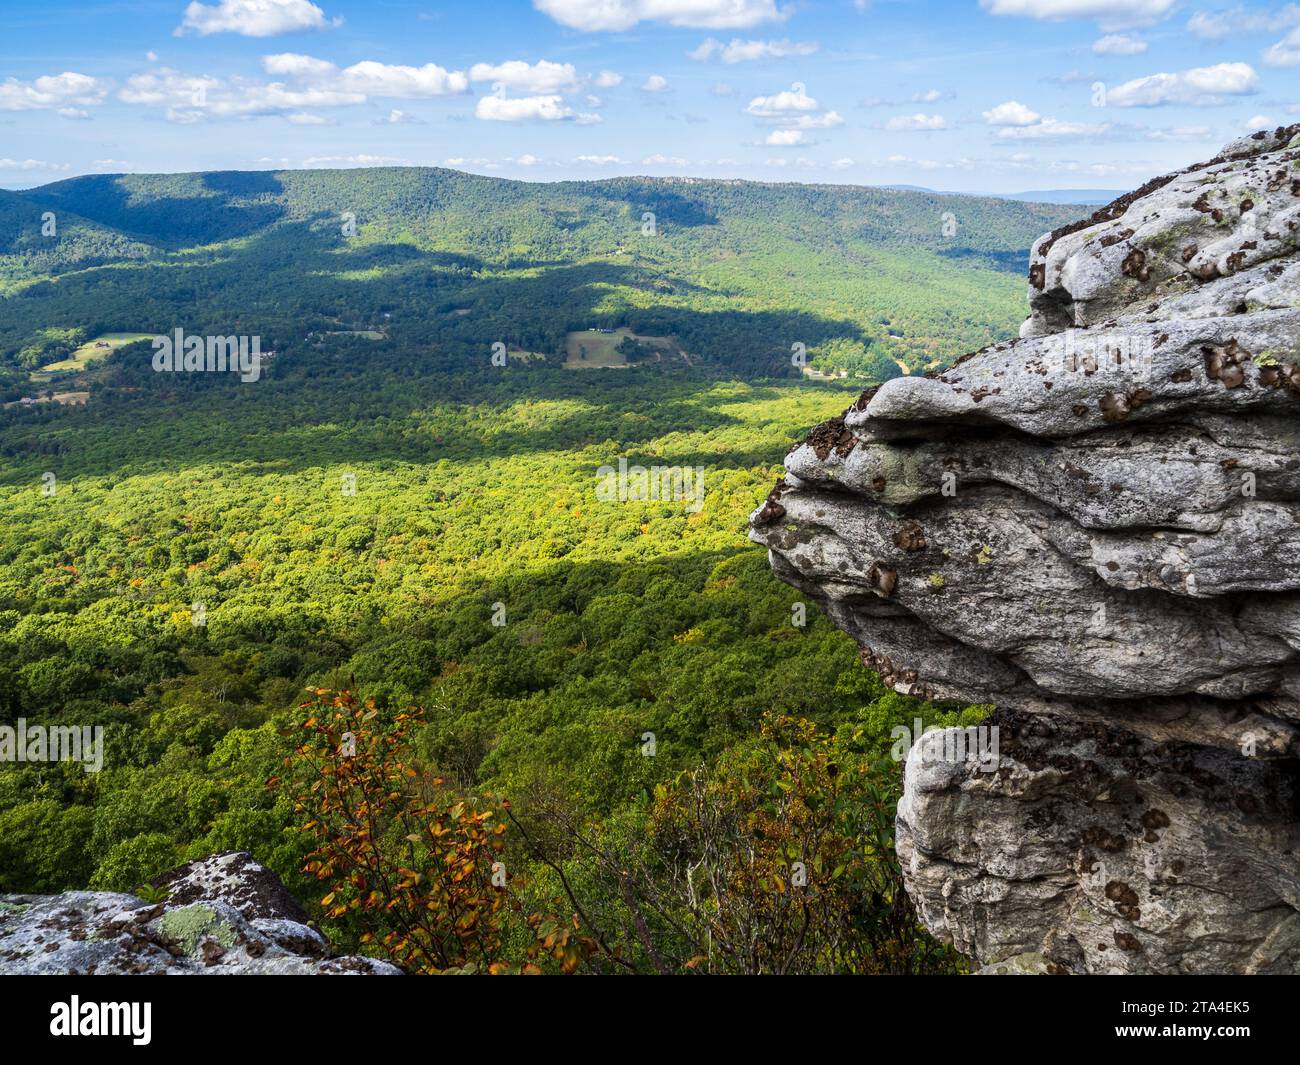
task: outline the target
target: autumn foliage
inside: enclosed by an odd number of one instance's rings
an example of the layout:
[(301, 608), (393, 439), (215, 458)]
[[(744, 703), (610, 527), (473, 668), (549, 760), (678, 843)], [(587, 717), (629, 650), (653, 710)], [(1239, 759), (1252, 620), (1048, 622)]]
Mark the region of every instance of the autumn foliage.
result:
[[(373, 944), (408, 971), (425, 973), (540, 972), (539, 961), (548, 957), (564, 972), (574, 972), (592, 947), (578, 931), (577, 919), (522, 912), (503, 859), (507, 826), (490, 793), (475, 797), (459, 793), (441, 777), (429, 774), (413, 758), (410, 735), (423, 716), (418, 708), (383, 714), (371, 699), (363, 703), (349, 691), (313, 690), (292, 752), (285, 758), (285, 776), (272, 778), (271, 787), (291, 786), (302, 829), (315, 838), (305, 869), (327, 887), (319, 902), (335, 930), (351, 933), (360, 944)], [(507, 959), (510, 925), (524, 931), (520, 958)]]

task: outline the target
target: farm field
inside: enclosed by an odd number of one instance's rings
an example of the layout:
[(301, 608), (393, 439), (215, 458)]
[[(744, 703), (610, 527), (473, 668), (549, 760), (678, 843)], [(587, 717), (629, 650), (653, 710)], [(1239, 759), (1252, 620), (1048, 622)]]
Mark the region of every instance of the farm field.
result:
[(659, 350), (654, 358), (642, 360), (646, 362), (662, 362), (662, 352), (667, 352), (685, 359), (685, 355), (672, 337), (640, 335), (625, 327), (610, 330), (582, 330), (569, 333), (566, 338), (564, 367), (568, 369), (611, 368), (624, 368), (630, 365), (624, 354), (619, 348), (623, 341), (629, 338), (634, 341)]

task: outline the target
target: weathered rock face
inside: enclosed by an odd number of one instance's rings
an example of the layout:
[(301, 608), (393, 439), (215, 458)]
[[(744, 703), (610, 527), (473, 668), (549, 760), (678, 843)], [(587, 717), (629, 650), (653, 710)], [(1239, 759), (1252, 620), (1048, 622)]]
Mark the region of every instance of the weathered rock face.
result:
[(325, 938), (306, 924), (307, 916), (275, 875), (244, 853), (231, 853), (190, 863), (161, 879), (170, 894), (165, 903), (153, 904), (132, 895), (106, 892), (73, 891), (54, 896), (0, 895), (0, 974), (366, 974), (385, 975), (401, 973), (394, 965), (362, 957), (330, 957)]
[(1235, 141), (1214, 161), (1153, 182), (1080, 223), (1042, 238), (1032, 251), (1029, 316), (1018, 339), (965, 357), (944, 373), (886, 382), (789, 453), (785, 476), (751, 520), (751, 538), (768, 546), (775, 573), (812, 597), (861, 644), (864, 660), (900, 692), (997, 704), (1001, 746), (997, 771), (910, 754), (897, 841), (910, 890), (928, 927), (996, 971), (1143, 972), (1300, 972), (1300, 125)]

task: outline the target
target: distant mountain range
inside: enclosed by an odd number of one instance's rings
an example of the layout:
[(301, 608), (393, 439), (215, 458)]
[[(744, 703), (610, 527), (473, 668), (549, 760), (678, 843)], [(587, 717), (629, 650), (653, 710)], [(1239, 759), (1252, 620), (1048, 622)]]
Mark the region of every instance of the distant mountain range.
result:
[(1036, 190), (1013, 193), (962, 193), (942, 192), (915, 185), (898, 184), (879, 187), (894, 190), (930, 193), (934, 195), (955, 196), (963, 195), (978, 196), (1022, 202), (1062, 205), (1104, 205), (1124, 194), (1123, 190), (1095, 189), (1076, 189)]
[(368, 169), (79, 177), (0, 197), (0, 367), (24, 371), (64, 361), (85, 343), (112, 334), (168, 334), (179, 325), (199, 333), (260, 335), (265, 348), (311, 360), (319, 334), (382, 332), (386, 347), (428, 367), (464, 368), (497, 343), (559, 359), (574, 331), (625, 327), (644, 336), (671, 336), (702, 365), (740, 376), (792, 373), (791, 344), (802, 344), (818, 368), (860, 370), (873, 378), (954, 357), (1012, 334), (1023, 317), (1027, 249), (1035, 238), (1079, 216), (1070, 206), (875, 188), (648, 178), (529, 183), (432, 168)]

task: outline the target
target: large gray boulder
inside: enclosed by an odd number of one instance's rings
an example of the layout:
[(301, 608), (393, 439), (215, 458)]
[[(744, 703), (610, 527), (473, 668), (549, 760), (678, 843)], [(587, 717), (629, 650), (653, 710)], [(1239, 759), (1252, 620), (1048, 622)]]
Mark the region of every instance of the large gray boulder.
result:
[(181, 867), (159, 881), (170, 893), (163, 903), (151, 903), (128, 893), (73, 891), (51, 896), (0, 894), (0, 974), (74, 974), (78, 975), (169, 974), (243, 975), (248, 974), (326, 975), (347, 974), (399, 975), (401, 970), (388, 963), (364, 957), (331, 957), (325, 938), (306, 924), (306, 915), (274, 874), (242, 852), (213, 856)]
[(1152, 182), (1081, 222), (1039, 239), (1031, 253), (1030, 314), (1018, 338), (963, 357), (945, 372), (886, 382), (790, 452), (784, 478), (751, 518), (751, 538), (767, 546), (775, 573), (813, 598), (861, 644), (864, 658), (896, 691), (998, 705), (1002, 745), (996, 773), (965, 762), (938, 764), (912, 751), (898, 817), (898, 847), (909, 889), (927, 926), (994, 972), (1300, 972), (1300, 425), (1300, 125), (1241, 138), (1209, 162)]

